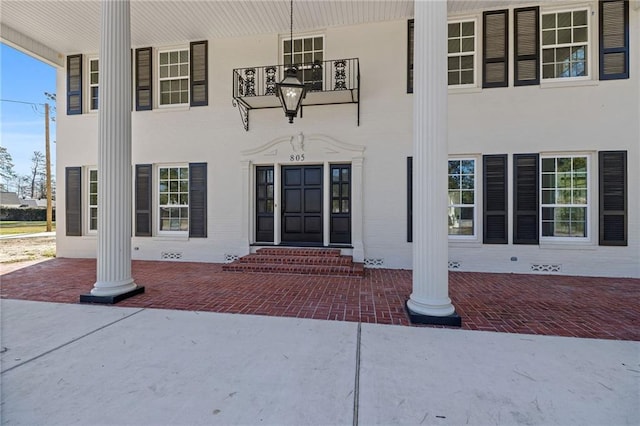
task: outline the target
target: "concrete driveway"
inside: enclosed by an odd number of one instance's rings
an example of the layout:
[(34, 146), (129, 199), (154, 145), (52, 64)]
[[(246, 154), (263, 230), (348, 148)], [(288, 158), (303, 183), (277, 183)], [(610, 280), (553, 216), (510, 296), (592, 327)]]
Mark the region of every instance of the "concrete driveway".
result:
[(367, 425), (379, 424), (484, 425), (534, 424), (545, 425), (637, 425), (640, 421), (640, 342), (634, 342), (412, 327), (219, 313), (2, 300), (1, 405), (2, 425), (86, 425), (109, 424), (152, 425), (220, 424), (227, 425)]

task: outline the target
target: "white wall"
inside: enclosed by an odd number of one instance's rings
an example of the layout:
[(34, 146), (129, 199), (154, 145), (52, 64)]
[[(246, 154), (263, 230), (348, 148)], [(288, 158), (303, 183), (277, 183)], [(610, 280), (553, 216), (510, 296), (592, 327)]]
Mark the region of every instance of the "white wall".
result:
[[(356, 125), (356, 104), (304, 107), (304, 118), (298, 118), (290, 126), (279, 108), (250, 111), (250, 132), (244, 132), (237, 108), (232, 107), (232, 68), (279, 63), (279, 37), (275, 35), (209, 41), (209, 105), (205, 107), (157, 109), (133, 113), (133, 164), (208, 162), (208, 239), (154, 237), (133, 237), (133, 258), (158, 260), (163, 252), (181, 252), (183, 261), (223, 262), (226, 254), (245, 254), (250, 249), (243, 235), (249, 225), (244, 221), (242, 207), (248, 192), (243, 186), (242, 152), (282, 137), (288, 137), (298, 133), (324, 135), (345, 143), (364, 146), (363, 195), (363, 226), (364, 258), (383, 259), (385, 268), (410, 268), (412, 244), (406, 242), (406, 157), (412, 155), (412, 95), (406, 93), (407, 21), (331, 28), (317, 32), (325, 35), (325, 59), (359, 57), (361, 73), (361, 126)], [(597, 150), (627, 150), (629, 166), (629, 247), (598, 247), (597, 240), (587, 246), (554, 248), (549, 246), (483, 245), (478, 241), (470, 244), (451, 243), (449, 259), (460, 263), (460, 271), (530, 272), (532, 263), (560, 263), (564, 274), (627, 276), (640, 277), (640, 200), (634, 184), (640, 180), (636, 165), (640, 159), (640, 104), (639, 63), (634, 47), (640, 45), (639, 12), (632, 9), (631, 80), (595, 81), (585, 86), (553, 87), (512, 87), (456, 92), (451, 89), (449, 99), (449, 149), (452, 154), (474, 154), (480, 161), (482, 154), (511, 154), (517, 153), (569, 151), (591, 151), (597, 160)], [(58, 225), (58, 256), (63, 257), (94, 257), (96, 244), (95, 236), (64, 237), (64, 169), (68, 166), (97, 165), (97, 117), (96, 113), (77, 116), (59, 115), (57, 127)], [(62, 69), (58, 74), (58, 93), (65, 93), (65, 75)], [(59, 96), (58, 111), (66, 111), (64, 96)], [(592, 220), (597, 220), (597, 202), (592, 207)], [(592, 186), (592, 200), (597, 200), (597, 185)], [(597, 27), (597, 19), (594, 15), (591, 25)]]

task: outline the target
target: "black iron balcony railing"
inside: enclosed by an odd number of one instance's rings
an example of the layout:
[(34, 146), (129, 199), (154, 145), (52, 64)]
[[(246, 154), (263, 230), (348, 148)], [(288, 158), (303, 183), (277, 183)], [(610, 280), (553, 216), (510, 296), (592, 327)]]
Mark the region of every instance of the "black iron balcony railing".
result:
[(281, 106), (276, 91), (276, 84), (284, 78), (285, 71), (292, 67), (296, 69), (298, 78), (307, 86), (307, 93), (305, 98), (302, 102), (302, 106), (325, 105), (351, 103), (358, 104), (358, 124), (359, 126), (360, 74), (358, 58), (351, 58), (290, 65), (276, 65), (256, 67), (238, 68), (233, 70), (233, 105), (238, 106), (245, 130), (249, 129), (249, 109), (277, 108)]

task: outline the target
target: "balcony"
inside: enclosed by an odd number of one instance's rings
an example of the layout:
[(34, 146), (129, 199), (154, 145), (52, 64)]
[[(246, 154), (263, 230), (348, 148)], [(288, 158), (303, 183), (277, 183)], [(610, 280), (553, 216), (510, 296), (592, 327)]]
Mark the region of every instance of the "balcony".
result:
[[(307, 89), (306, 97), (302, 101), (300, 116), (302, 116), (303, 107), (310, 106), (344, 104), (352, 103), (357, 105), (357, 122), (359, 126), (360, 111), (359, 107), (360, 97), (360, 74), (358, 57), (292, 65), (297, 71), (297, 76), (305, 85)], [(276, 84), (284, 78), (285, 71), (291, 65), (273, 65), (257, 67), (239, 68), (233, 70), (233, 105), (238, 107), (245, 131), (249, 131), (249, 110), (282, 107), (276, 91)]]

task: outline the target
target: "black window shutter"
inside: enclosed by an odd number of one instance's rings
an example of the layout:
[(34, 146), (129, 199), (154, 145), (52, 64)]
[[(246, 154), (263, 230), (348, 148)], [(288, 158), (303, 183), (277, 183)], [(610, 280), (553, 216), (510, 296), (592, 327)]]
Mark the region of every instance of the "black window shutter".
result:
[(599, 59), (600, 65), (600, 80), (625, 79), (629, 79), (629, 1), (617, 0), (601, 0), (599, 3), (599, 31), (600, 55)]
[(189, 163), (189, 237), (207, 238), (207, 163)]
[(483, 175), (484, 179), (483, 188), (483, 202), (484, 206), (483, 217), (483, 244), (508, 244), (507, 229), (508, 224), (507, 217), (508, 212), (507, 201), (507, 155), (483, 155)]
[(82, 236), (82, 167), (65, 167), (65, 207), (66, 229), (66, 236)]
[(508, 10), (498, 10), (483, 13), (483, 88), (504, 87), (508, 87)]
[(80, 54), (67, 56), (67, 115), (75, 115), (82, 114), (82, 63), (83, 61), (81, 53)]
[(599, 245), (622, 246), (627, 246), (627, 151), (600, 151), (599, 156)]
[(208, 42), (206, 41), (191, 42), (190, 45), (190, 96), (190, 106), (204, 106), (208, 105), (208, 91), (207, 87), (208, 75)]
[(540, 57), (539, 48), (540, 44), (539, 25), (539, 7), (514, 8), (514, 86), (536, 85), (540, 83)]
[(539, 154), (514, 154), (513, 158), (514, 164), (514, 229), (513, 244), (538, 244), (539, 240)]
[(408, 21), (407, 44), (407, 93), (413, 93), (413, 79), (414, 57), (414, 20), (412, 19)]
[(146, 48), (140, 48), (135, 50), (135, 85), (136, 111), (151, 110), (153, 105), (152, 74), (152, 50), (151, 46)]
[(413, 166), (412, 157), (407, 157), (407, 242), (412, 242), (412, 215), (413, 205), (412, 201), (413, 187)]
[(135, 176), (135, 236), (152, 236), (152, 164), (143, 164), (141, 165), (136, 165)]

